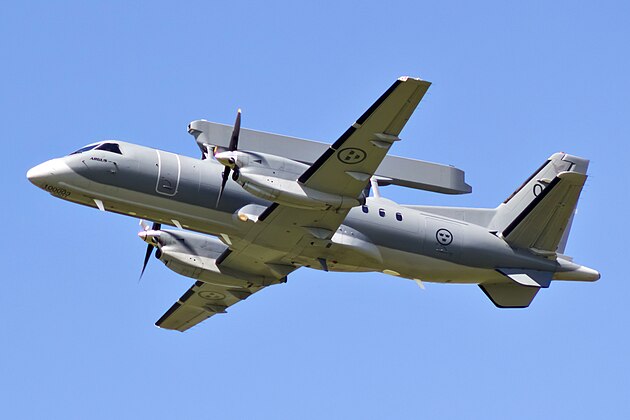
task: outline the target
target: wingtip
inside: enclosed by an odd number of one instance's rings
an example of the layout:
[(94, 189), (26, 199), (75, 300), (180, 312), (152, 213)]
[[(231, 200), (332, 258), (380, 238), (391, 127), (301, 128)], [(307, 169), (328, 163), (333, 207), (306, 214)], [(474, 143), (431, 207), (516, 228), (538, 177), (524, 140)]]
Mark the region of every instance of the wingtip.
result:
[(397, 79), (403, 82), (408, 81), (406, 80), (412, 79), (410, 80), (422, 81), (422, 79), (409, 76), (402, 76)]
[(402, 82), (413, 81), (430, 85), (432, 83), (420, 78), (413, 77), (409, 76), (402, 76), (397, 79)]

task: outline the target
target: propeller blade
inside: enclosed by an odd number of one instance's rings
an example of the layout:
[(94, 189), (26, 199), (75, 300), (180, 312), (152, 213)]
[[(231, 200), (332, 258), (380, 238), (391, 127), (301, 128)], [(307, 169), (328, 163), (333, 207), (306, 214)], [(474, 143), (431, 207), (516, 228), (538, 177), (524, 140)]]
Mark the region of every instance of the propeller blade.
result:
[(230, 172), (230, 167), (225, 166), (222, 177), (222, 181), (215, 208), (218, 207), (221, 198), (226, 184), (229, 178)]
[(237, 112), (237, 115), (229, 145), (228, 149), (229, 151), (233, 151), (237, 150), (240, 131), (241, 119), (241, 109), (239, 108)]
[(147, 245), (147, 249), (146, 251), (143, 265), (141, 273), (138, 281), (140, 281), (144, 273), (149, 260), (151, 256), (153, 250), (153, 246), (150, 244)]
[[(150, 242), (147, 246), (147, 248), (140, 276), (138, 281), (140, 281), (146, 269), (149, 260), (153, 250), (154, 244), (153, 246)], [(140, 220), (140, 224), (145, 232), (149, 230), (156, 231), (161, 230), (161, 223), (155, 222), (152, 225), (150, 229), (144, 220)]]
[[(241, 109), (239, 108), (237, 112), (237, 115), (233, 130), (229, 144), (228, 151), (236, 151), (238, 147), (238, 143), (240, 131), (241, 121)], [(215, 208), (218, 207), (220, 201), (225, 187), (229, 177), (231, 169), (229, 166), (225, 166), (222, 176), (222, 181), (216, 203)], [(215, 148), (215, 156), (218, 149)], [(233, 165), (235, 163), (230, 159)]]

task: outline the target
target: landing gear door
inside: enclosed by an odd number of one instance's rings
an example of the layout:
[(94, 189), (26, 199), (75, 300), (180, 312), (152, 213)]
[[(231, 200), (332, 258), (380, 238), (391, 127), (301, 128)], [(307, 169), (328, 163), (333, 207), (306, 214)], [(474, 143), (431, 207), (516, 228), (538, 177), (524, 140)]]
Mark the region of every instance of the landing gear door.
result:
[(158, 164), (158, 172), (156, 190), (158, 193), (170, 196), (174, 196), (178, 190), (179, 182), (181, 171), (181, 164), (178, 155), (171, 153), (157, 150)]
[(457, 259), (464, 245), (464, 227), (456, 222), (438, 218), (426, 217), (426, 239), (424, 244), (427, 255), (443, 259)]

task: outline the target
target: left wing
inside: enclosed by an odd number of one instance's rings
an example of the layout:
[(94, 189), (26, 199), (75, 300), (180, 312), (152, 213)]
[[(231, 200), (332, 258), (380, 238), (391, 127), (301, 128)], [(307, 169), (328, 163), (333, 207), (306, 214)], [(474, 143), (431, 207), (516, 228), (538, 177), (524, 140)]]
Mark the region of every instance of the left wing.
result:
[(263, 286), (254, 286), (238, 288), (223, 285), (207, 283), (198, 281), (156, 322), (156, 326), (166, 329), (177, 330), (182, 332), (212, 316), (219, 313), (225, 313), (227, 308), (247, 298), (254, 293), (265, 287)]

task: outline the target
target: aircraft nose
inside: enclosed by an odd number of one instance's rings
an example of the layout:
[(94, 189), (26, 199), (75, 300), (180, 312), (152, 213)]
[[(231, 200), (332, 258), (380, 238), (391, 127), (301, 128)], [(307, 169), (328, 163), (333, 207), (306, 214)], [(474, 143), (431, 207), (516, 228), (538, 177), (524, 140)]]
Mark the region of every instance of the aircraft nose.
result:
[(36, 185), (40, 184), (48, 178), (55, 175), (55, 169), (53, 161), (47, 161), (36, 166), (28, 170), (26, 176), (30, 182)]
[(53, 184), (58, 182), (58, 181), (66, 179), (74, 173), (64, 159), (65, 158), (56, 158), (40, 164), (30, 169), (26, 175), (29, 181), (39, 187), (45, 184)]

